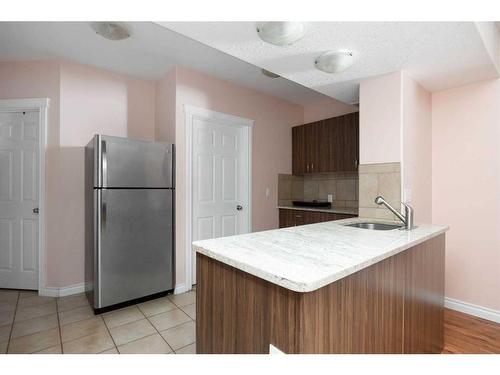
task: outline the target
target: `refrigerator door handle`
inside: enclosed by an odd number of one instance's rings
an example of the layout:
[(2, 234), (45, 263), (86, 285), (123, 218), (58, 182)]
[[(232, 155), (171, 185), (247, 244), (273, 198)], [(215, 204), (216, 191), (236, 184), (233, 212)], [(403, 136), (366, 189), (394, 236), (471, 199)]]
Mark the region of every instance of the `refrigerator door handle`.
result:
[(104, 200), (104, 191), (102, 191), (102, 195), (101, 202), (102, 200), (101, 207), (102, 211), (101, 216), (101, 232), (105, 231), (106, 230), (107, 218), (107, 204)]
[(101, 281), (101, 243), (102, 221), (102, 190), (97, 188), (97, 198), (96, 221), (97, 219), (95, 235), (96, 239), (96, 248), (94, 253), (95, 261), (95, 267), (94, 269), (96, 280), (98, 290), (93, 290), (97, 295), (97, 305), (101, 307), (101, 296), (102, 294), (100, 290), (102, 286)]
[(102, 187), (107, 187), (107, 160), (106, 145), (106, 141), (104, 140), (103, 139), (101, 144), (102, 164)]

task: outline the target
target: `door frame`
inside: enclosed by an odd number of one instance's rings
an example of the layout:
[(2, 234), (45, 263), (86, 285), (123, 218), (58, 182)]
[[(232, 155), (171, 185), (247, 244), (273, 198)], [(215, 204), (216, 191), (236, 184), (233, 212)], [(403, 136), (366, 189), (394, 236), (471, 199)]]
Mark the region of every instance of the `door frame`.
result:
[(185, 239), (185, 270), (186, 276), (185, 281), (185, 285), (176, 285), (175, 293), (181, 293), (192, 289), (192, 219), (193, 213), (192, 209), (193, 203), (192, 180), (192, 142), (193, 138), (192, 133), (193, 123), (194, 119), (210, 120), (232, 126), (243, 127), (247, 137), (248, 143), (248, 153), (247, 157), (248, 163), (248, 211), (247, 209), (249, 232), (252, 232), (252, 155), (253, 133), (254, 120), (228, 114), (186, 104), (184, 106), (186, 145), (185, 155), (186, 161), (186, 169), (185, 192), (187, 193), (185, 215), (185, 226), (186, 230)]
[(47, 137), (48, 119), (48, 109), (50, 105), (50, 98), (26, 98), (24, 99), (0, 99), (0, 112), (39, 111), (39, 142), (38, 146), (39, 154), (39, 161), (38, 170), (39, 174), (38, 189), (39, 208), (38, 227), (38, 290), (39, 294), (43, 294), (46, 287), (46, 264), (45, 241), (45, 154)]

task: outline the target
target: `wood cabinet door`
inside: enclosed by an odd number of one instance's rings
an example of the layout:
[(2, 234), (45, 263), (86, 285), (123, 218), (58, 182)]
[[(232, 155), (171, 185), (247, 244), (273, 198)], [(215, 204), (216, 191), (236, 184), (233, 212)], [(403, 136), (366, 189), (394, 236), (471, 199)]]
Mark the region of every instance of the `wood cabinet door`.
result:
[(316, 211), (297, 210), (283, 209), (279, 209), (279, 227), (283, 228), (302, 225), (338, 220), (356, 217), (356, 215), (344, 214), (340, 214)]
[(306, 211), (286, 209), (279, 209), (279, 227), (284, 228), (302, 225), (306, 224), (307, 216), (306, 217), (307, 212)]
[(341, 161), (341, 171), (357, 171), (359, 156), (359, 113), (353, 113), (339, 117), (339, 132), (340, 134), (338, 147), (341, 151), (340, 159)]
[(292, 226), (293, 226), (292, 219), (291, 210), (285, 209), (279, 209), (279, 227), (282, 228), (286, 228)]
[(307, 146), (306, 133), (306, 129), (304, 125), (300, 126), (292, 127), (292, 173), (295, 175), (301, 175), (306, 173)]
[(340, 172), (357, 171), (359, 156), (359, 113), (353, 113), (325, 120), (327, 129), (325, 132), (329, 144), (328, 151), (328, 167), (330, 172)]
[(329, 124), (327, 120), (323, 120), (316, 123), (317, 130), (316, 135), (316, 140), (317, 150), (314, 173), (326, 173), (332, 171), (331, 167), (330, 144), (331, 143), (329, 133)]
[(359, 159), (359, 112), (349, 114), (294, 127), (292, 129), (292, 173), (298, 175), (313, 173), (344, 172), (357, 171)]
[(321, 122), (316, 122), (305, 125), (305, 135), (307, 155), (306, 162), (306, 173), (318, 173), (321, 171), (320, 164), (320, 148), (321, 130), (322, 126)]

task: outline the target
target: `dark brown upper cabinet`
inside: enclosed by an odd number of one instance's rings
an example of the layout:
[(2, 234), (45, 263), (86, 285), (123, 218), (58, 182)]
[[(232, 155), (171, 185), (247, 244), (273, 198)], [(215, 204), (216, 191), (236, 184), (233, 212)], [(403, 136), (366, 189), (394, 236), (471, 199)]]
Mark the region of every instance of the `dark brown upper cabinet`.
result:
[(293, 174), (300, 175), (312, 173), (344, 172), (357, 171), (359, 158), (359, 112), (349, 114), (294, 127), (292, 129), (292, 170)]

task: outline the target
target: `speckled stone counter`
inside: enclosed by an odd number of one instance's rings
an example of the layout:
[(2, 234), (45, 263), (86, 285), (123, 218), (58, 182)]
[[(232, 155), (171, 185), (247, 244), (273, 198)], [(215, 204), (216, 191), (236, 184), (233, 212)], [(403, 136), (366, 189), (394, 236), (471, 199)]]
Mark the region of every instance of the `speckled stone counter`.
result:
[(311, 292), (336, 281), (441, 234), (448, 230), (448, 226), (423, 224), (410, 231), (396, 229), (387, 231), (370, 230), (345, 226), (345, 224), (356, 222), (371, 221), (384, 222), (379, 220), (356, 218), (253, 233), (193, 242), (193, 248), (199, 253), (292, 291), (299, 292)]

